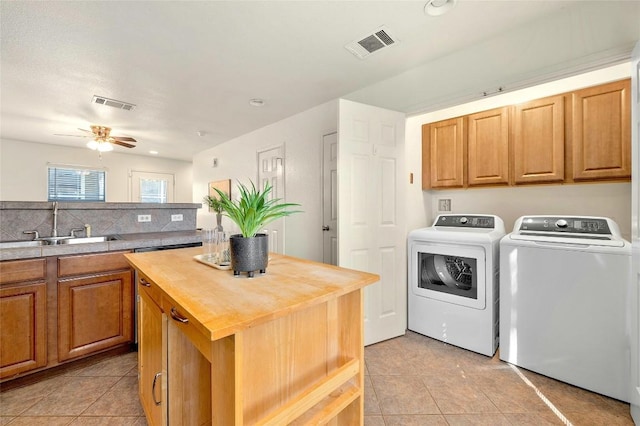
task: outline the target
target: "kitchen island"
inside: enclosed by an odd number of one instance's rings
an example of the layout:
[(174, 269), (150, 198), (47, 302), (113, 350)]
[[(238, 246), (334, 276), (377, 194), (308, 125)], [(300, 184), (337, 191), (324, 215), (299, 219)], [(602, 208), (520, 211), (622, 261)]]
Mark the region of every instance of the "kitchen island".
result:
[(245, 276), (234, 277), (232, 271), (219, 270), (195, 261), (194, 256), (202, 253), (202, 247), (176, 250), (126, 254), (128, 261), (138, 271), (139, 305), (139, 388), (141, 401), (150, 424), (274, 425), (328, 423), (350, 425), (363, 423), (364, 348), (363, 341), (363, 288), (379, 280), (377, 275), (271, 253), (267, 273), (250, 279)]

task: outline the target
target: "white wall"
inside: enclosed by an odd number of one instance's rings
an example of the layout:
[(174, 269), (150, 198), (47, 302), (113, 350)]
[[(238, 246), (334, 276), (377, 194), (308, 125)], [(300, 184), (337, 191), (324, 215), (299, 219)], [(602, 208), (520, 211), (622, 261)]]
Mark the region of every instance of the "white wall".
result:
[(409, 185), (408, 225), (411, 229), (430, 225), (437, 213), (437, 200), (443, 198), (452, 199), (452, 213), (479, 213), (496, 214), (504, 220), (507, 231), (511, 231), (515, 219), (523, 215), (532, 214), (568, 214), (612, 217), (618, 224), (624, 236), (629, 240), (631, 232), (631, 183), (607, 183), (560, 185), (542, 185), (523, 187), (479, 188), (469, 189), (421, 191), (421, 125), (428, 123), (539, 98), (629, 77), (631, 69), (629, 62), (619, 65), (595, 71), (529, 88), (468, 103), (434, 112), (408, 117), (406, 124), (406, 145), (409, 171), (414, 173), (415, 180), (413, 185)]
[[(286, 218), (285, 247), (286, 254), (318, 261), (322, 261), (322, 213), (321, 209), (322, 193), (321, 171), (322, 151), (322, 136), (337, 130), (337, 100), (321, 105), (199, 153), (193, 158), (193, 202), (201, 202), (207, 191), (209, 182), (226, 179), (232, 179), (232, 194), (236, 189), (236, 182), (240, 181), (246, 184), (250, 180), (257, 182), (257, 152), (281, 145), (285, 145), (285, 179), (286, 201), (299, 203), (304, 213), (296, 214)], [(205, 208), (198, 211), (198, 227), (215, 227), (215, 215)], [(222, 226), (234, 232), (234, 225), (225, 217)], [(218, 166), (213, 168), (213, 158), (218, 158)]]
[(88, 166), (107, 169), (106, 202), (129, 202), (129, 171), (134, 170), (138, 171), (170, 173), (175, 175), (176, 183), (174, 195), (174, 203), (192, 202), (192, 164), (186, 161), (174, 160), (113, 152), (104, 153), (100, 161), (97, 152), (88, 149), (2, 139), (0, 143), (0, 201), (47, 201), (47, 163)]

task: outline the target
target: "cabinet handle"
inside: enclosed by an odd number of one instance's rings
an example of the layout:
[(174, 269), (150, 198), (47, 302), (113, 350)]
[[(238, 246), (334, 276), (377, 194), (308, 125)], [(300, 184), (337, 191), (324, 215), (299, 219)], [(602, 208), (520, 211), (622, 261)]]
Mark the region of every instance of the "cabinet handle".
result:
[(171, 317), (175, 320), (182, 323), (188, 323), (189, 319), (180, 315), (176, 309), (175, 307), (172, 307), (170, 311)]
[(162, 373), (160, 372), (159, 372), (155, 374), (152, 385), (152, 399), (156, 406), (158, 406), (163, 402), (161, 401), (156, 400), (155, 389), (158, 378), (160, 377)]
[(140, 277), (139, 282), (142, 286), (149, 287), (151, 286), (151, 284), (143, 278), (141, 278)]

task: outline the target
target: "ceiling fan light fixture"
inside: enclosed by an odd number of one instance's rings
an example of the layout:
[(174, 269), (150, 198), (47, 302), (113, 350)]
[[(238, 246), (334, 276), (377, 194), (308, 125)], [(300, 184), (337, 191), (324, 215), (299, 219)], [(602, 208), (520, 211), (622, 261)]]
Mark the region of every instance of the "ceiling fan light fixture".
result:
[(457, 3), (457, 0), (428, 0), (424, 7), (424, 14), (431, 16), (439, 16), (443, 15), (453, 9)]
[(265, 100), (258, 98), (254, 98), (249, 101), (249, 104), (254, 107), (263, 107), (265, 104)]
[(86, 145), (89, 149), (96, 150), (100, 152), (106, 152), (111, 151), (115, 148), (109, 143), (105, 141), (101, 141), (91, 140)]

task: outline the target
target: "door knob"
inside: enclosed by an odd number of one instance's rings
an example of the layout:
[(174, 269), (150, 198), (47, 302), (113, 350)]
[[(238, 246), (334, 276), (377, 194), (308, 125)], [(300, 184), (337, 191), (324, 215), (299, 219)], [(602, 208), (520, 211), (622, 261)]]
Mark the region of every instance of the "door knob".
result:
[(322, 229), (324, 231), (329, 231), (330, 229), (330, 227), (328, 226), (323, 226)]

